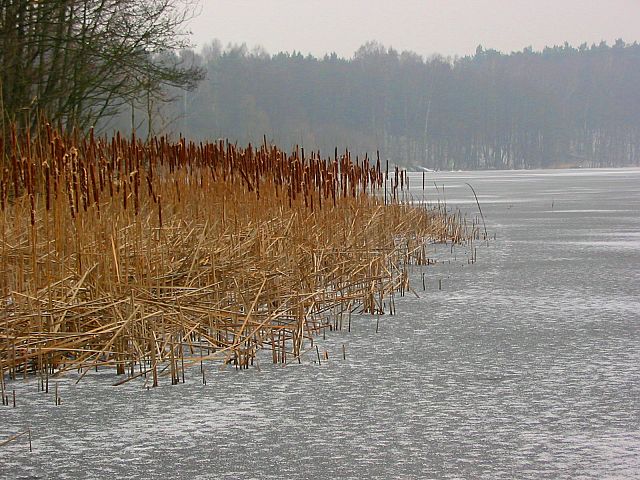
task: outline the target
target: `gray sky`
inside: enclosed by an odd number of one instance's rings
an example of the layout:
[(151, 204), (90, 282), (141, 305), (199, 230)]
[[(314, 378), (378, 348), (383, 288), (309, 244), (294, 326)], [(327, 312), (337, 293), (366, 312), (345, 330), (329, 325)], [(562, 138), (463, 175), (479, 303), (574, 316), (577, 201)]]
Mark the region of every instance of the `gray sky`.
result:
[(261, 44), (269, 53), (295, 50), (320, 56), (333, 51), (344, 57), (351, 57), (357, 48), (369, 40), (375, 40), (399, 50), (411, 50), (426, 56), (435, 53), (446, 55), (462, 55), (473, 53), (478, 44), (506, 52), (518, 50), (530, 45), (537, 49), (550, 45), (567, 42), (577, 45), (585, 41), (590, 44), (602, 40), (612, 43), (617, 37), (629, 42), (640, 40), (640, 0), (335, 0), (201, 0), (201, 14), (190, 23), (194, 43), (199, 47), (215, 38), (224, 43), (246, 43), (249, 49)]

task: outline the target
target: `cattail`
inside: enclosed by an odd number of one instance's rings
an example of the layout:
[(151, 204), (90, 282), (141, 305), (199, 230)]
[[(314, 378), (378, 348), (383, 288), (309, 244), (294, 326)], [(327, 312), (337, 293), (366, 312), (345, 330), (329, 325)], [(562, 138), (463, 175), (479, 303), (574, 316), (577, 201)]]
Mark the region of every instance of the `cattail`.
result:
[[(229, 142), (170, 142), (163, 136), (145, 142), (133, 136), (129, 139), (117, 134), (111, 139), (79, 138), (79, 131), (63, 135), (48, 126), (48, 143), (36, 144), (24, 159), (26, 137), (16, 137), (6, 156), (12, 160), (0, 177), (0, 203), (13, 223), (6, 231), (7, 244), (18, 244), (31, 222), (31, 252), (12, 252), (3, 258), (10, 268), (0, 272), (0, 285), (12, 283), (21, 300), (12, 306), (8, 329), (21, 332), (22, 340), (35, 333), (52, 354), (25, 349), (9, 337), (3, 364), (12, 374), (35, 363), (43, 376), (77, 367), (81, 377), (98, 365), (109, 364), (120, 373), (130, 372), (124, 382), (143, 376), (157, 385), (158, 371), (171, 371), (174, 384), (192, 360), (185, 350), (200, 347), (200, 363), (210, 355), (245, 369), (252, 365), (259, 348), (272, 349), (274, 362), (286, 362), (291, 353), (301, 362), (307, 341), (314, 347), (313, 336), (342, 328), (342, 315), (356, 309), (374, 314), (396, 309), (392, 294), (408, 290), (407, 263), (430, 264), (422, 239), (468, 242), (465, 219), (401, 203), (389, 207), (374, 193), (390, 180), (395, 199), (398, 187), (409, 189), (408, 172), (396, 168), (395, 180), (383, 175), (378, 152), (375, 163), (366, 155), (353, 161), (349, 152), (323, 159), (320, 153), (299, 147), (288, 153), (270, 145), (240, 147)], [(33, 322), (33, 311), (50, 311), (51, 305), (64, 315)], [(42, 229), (36, 229), (38, 195), (43, 195)], [(85, 211), (95, 203), (98, 216), (79, 215), (80, 202)], [(169, 208), (163, 212), (161, 198), (169, 196)], [(474, 244), (470, 244), (472, 262), (478, 257)], [(130, 201), (137, 217), (125, 212)], [(22, 196), (8, 202), (13, 189)], [(469, 228), (478, 236), (477, 221)], [(31, 254), (31, 268), (22, 260)], [(157, 226), (152, 217), (157, 203)], [(44, 266), (36, 278), (38, 261)], [(109, 213), (100, 218), (100, 208)], [(64, 235), (71, 226), (74, 235)], [(144, 174), (147, 190), (141, 186)]]
[(158, 220), (159, 228), (161, 229), (163, 225), (162, 218), (162, 211), (161, 196), (159, 195), (157, 195), (158, 213)]
[(19, 173), (19, 170), (16, 157), (15, 154), (12, 154), (11, 157), (12, 170), (14, 187), (14, 194), (16, 198), (19, 196), (19, 181), (18, 177)]
[(131, 173), (133, 187), (134, 209), (135, 215), (138, 215), (139, 211), (139, 198), (138, 194), (139, 190), (139, 184), (138, 180), (139, 174), (137, 170)]
[(127, 208), (127, 183), (122, 177), (118, 183), (118, 185), (121, 185), (122, 190), (123, 208), (126, 212)]
[(86, 213), (88, 207), (89, 193), (88, 178), (87, 169), (83, 166), (81, 170), (80, 183), (81, 190), (82, 196), (83, 208)]
[(45, 160), (43, 163), (44, 172), (45, 176), (45, 205), (46, 211), (50, 211), (50, 169), (48, 164)]
[(73, 198), (72, 187), (67, 181), (66, 186), (69, 204), (70, 213), (72, 218), (75, 219), (75, 214), (74, 203)]
[(35, 202), (34, 195), (30, 193), (29, 195), (30, 207), (31, 207), (30, 211), (30, 215), (31, 225), (35, 227)]
[(93, 163), (91, 163), (90, 166), (90, 177), (91, 185), (93, 196), (93, 200), (94, 204), (98, 206), (98, 211), (99, 209), (99, 195), (98, 186), (96, 182), (95, 167)]
[(147, 179), (148, 191), (149, 196), (152, 197), (154, 203), (157, 203), (157, 198), (153, 190), (153, 187), (151, 178), (148, 176), (145, 178)]
[(77, 172), (72, 173), (72, 183), (74, 203), (76, 213), (79, 213), (79, 201), (80, 193), (79, 176)]
[(6, 193), (6, 185), (4, 180), (0, 180), (0, 207), (3, 212), (5, 211)]

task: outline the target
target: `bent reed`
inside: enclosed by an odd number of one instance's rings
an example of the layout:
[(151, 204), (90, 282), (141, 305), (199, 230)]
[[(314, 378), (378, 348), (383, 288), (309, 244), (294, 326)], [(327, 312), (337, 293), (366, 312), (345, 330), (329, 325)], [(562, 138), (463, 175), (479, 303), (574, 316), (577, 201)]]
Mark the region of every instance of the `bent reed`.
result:
[(0, 182), (0, 377), (18, 378), (32, 372), (44, 378), (76, 368), (81, 374), (78, 381), (89, 371), (105, 366), (114, 367), (125, 381), (143, 376), (154, 386), (164, 374), (177, 384), (186, 367), (212, 360), (248, 369), (260, 349), (270, 350), (273, 363), (296, 361), (313, 346), (313, 337), (327, 329), (342, 329), (343, 319), (355, 312), (381, 314), (393, 310), (393, 293), (408, 289), (408, 265), (428, 263), (428, 245), (432, 242), (465, 242), (478, 233), (469, 231), (460, 217), (410, 199), (406, 172), (382, 170), (379, 160), (353, 160), (348, 152), (326, 159), (298, 148), (290, 155), (271, 145), (240, 147), (227, 142), (197, 143), (158, 137), (145, 142), (117, 134), (111, 139), (62, 134), (46, 124), (33, 138), (12, 133), (0, 150), (6, 153)]

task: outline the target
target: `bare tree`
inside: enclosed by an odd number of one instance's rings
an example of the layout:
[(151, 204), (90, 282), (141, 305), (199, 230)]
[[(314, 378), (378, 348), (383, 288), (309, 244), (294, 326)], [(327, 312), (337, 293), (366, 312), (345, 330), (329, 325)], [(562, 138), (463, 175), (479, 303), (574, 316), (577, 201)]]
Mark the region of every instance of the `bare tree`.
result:
[(193, 88), (203, 76), (202, 70), (192, 65), (185, 64), (182, 58), (172, 52), (189, 46), (185, 23), (195, 12), (198, 0), (0, 0), (0, 93), (3, 125), (9, 119), (23, 128), (33, 128), (39, 113), (45, 114), (49, 120), (65, 127), (88, 127), (104, 116), (115, 113), (122, 107), (157, 94), (166, 86)]

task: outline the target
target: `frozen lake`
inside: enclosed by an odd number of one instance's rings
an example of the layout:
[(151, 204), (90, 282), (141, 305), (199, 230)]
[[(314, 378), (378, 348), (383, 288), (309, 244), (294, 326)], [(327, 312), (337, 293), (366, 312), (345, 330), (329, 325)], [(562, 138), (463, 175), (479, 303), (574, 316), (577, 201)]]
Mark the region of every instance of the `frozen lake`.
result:
[[(274, 366), (265, 361), (247, 372), (209, 366), (206, 386), (196, 368), (182, 385), (171, 386), (167, 377), (157, 389), (146, 390), (136, 381), (114, 388), (115, 373), (88, 375), (76, 386), (72, 375), (57, 380), (63, 405), (54, 405), (53, 395), (38, 392), (35, 380), (7, 384), (17, 390), (17, 408), (0, 406), (0, 441), (30, 427), (34, 453), (29, 453), (26, 437), (0, 447), (0, 478), (167, 478), (176, 479), (253, 478), (632, 478), (640, 476), (640, 169), (615, 170), (579, 170), (429, 173), (424, 198), (432, 202), (443, 201), (475, 216), (478, 208), (466, 181), (475, 187), (489, 230), (497, 239), (477, 249), (478, 262), (470, 266), (465, 248), (438, 246), (434, 255), (451, 261), (413, 271), (412, 286), (421, 298), (410, 294), (396, 301), (397, 315), (381, 317), (377, 335), (375, 318), (353, 316), (351, 332), (332, 332), (319, 341), (320, 351), (327, 351), (330, 359), (318, 366), (314, 352), (300, 365)], [(422, 174), (410, 174), (414, 199), (422, 200)]]

